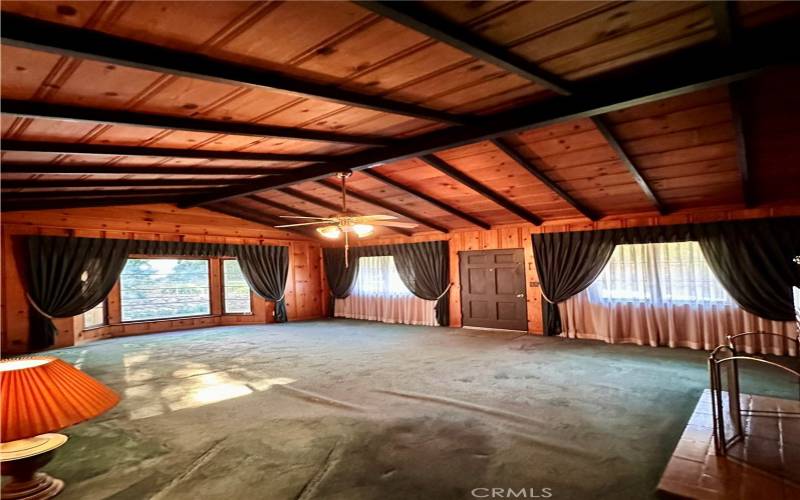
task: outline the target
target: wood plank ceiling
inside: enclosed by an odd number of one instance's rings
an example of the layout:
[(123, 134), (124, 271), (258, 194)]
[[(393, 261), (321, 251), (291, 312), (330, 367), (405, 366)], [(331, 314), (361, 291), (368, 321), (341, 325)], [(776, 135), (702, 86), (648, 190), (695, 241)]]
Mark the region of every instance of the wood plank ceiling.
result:
[[(436, 231), (501, 224), (658, 213), (714, 207), (800, 203), (800, 140), (797, 55), (800, 2), (738, 2), (734, 5), (687, 2), (428, 2), (421, 3), (279, 2), (149, 2), (3, 1), (2, 6), (2, 171), (3, 211), (170, 201), (184, 207), (200, 205), (270, 225), (282, 215), (331, 215), (340, 197), (325, 178), (340, 170), (352, 168), (350, 209), (358, 213), (388, 213), (419, 226), (411, 232)], [(732, 92), (725, 84), (745, 78)]]

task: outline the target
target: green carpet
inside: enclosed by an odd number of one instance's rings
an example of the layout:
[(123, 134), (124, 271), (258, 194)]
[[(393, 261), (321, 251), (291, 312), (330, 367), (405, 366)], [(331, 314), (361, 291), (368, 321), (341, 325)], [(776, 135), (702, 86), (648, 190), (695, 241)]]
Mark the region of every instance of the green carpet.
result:
[[(658, 479), (703, 389), (707, 387), (706, 352), (624, 345), (469, 330), (403, 326), (343, 320), (238, 327), (225, 327), (115, 339), (53, 352), (118, 390), (124, 400), (108, 414), (65, 431), (71, 438), (46, 470), (68, 482), (63, 499), (204, 499), (208, 498), (321, 499), (471, 499), (475, 488), (526, 489), (529, 495), (548, 488), (554, 498), (652, 498)], [(761, 370), (743, 373), (743, 391), (784, 397), (796, 396), (797, 386)]]

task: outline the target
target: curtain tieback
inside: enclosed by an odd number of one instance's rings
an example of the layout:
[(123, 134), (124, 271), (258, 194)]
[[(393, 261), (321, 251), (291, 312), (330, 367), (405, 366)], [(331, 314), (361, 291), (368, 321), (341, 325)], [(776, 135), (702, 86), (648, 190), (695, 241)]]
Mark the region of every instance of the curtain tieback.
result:
[(547, 302), (555, 305), (557, 303), (551, 300), (546, 296), (541, 287), (540, 288), (540, 292), (543, 299)]
[(47, 313), (41, 309), (38, 305), (32, 298), (30, 294), (26, 293), (26, 296), (29, 302), (38, 313), (45, 317), (49, 319), (55, 319), (55, 317)]
[(452, 282), (448, 284), (446, 288), (435, 300), (437, 302), (446, 294), (447, 294), (450, 289), (451, 288), (453, 283)]
[(284, 290), (284, 293), (274, 302), (279, 302), (284, 299), (285, 295), (286, 292)]

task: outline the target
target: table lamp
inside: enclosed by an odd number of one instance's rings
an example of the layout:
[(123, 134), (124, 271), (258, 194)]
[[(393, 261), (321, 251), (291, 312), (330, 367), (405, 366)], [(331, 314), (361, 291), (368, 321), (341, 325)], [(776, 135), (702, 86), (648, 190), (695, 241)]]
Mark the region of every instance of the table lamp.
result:
[(60, 493), (65, 483), (37, 470), (52, 459), (53, 451), (67, 441), (67, 436), (51, 433), (102, 414), (117, 404), (119, 397), (106, 386), (60, 359), (52, 357), (27, 357), (0, 360), (0, 467), (3, 475), (11, 476), (11, 480), (3, 487), (0, 496), (4, 499), (32, 499), (41, 500), (53, 497)]

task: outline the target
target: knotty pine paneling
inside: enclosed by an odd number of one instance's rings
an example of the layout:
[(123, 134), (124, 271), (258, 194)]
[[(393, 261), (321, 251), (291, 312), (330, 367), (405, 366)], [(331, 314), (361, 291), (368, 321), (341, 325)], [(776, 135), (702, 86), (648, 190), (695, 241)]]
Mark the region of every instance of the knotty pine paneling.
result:
[[(323, 317), (326, 312), (328, 294), (322, 271), (320, 242), (306, 239), (298, 235), (281, 231), (202, 209), (180, 210), (168, 205), (148, 205), (99, 209), (77, 209), (50, 211), (3, 213), (2, 236), (2, 353), (11, 354), (27, 352), (28, 320), (29, 309), (23, 280), (26, 258), (24, 246), (24, 236), (35, 235), (144, 239), (242, 244), (284, 245), (289, 247), (290, 267), (286, 290), (287, 309), (290, 321)], [(82, 316), (55, 320), (59, 331), (57, 346), (62, 347), (102, 338), (222, 325), (272, 322), (273, 304), (252, 294), (253, 315), (222, 315), (221, 297), (212, 295), (212, 312), (211, 316), (130, 323), (120, 322), (119, 290), (117, 285), (108, 298), (109, 326), (84, 330)], [(212, 260), (211, 278), (212, 284), (220, 281), (219, 260)]]

